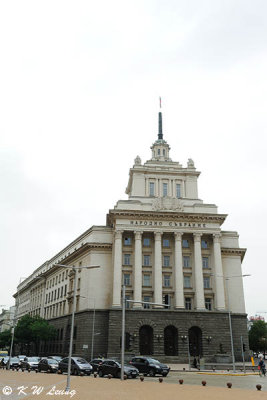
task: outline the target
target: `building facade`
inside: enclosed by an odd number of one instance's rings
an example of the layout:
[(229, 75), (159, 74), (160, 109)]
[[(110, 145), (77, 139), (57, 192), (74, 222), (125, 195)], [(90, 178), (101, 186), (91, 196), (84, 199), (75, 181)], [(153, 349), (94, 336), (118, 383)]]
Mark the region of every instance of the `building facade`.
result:
[[(161, 113), (159, 113), (159, 128), (158, 137), (151, 147), (151, 159), (142, 164), (138, 155), (130, 171), (127, 188), (128, 200), (119, 200), (113, 209), (108, 212), (105, 226), (93, 226), (56, 255), (37, 269), (19, 285), (15, 295), (18, 318), (27, 313), (44, 317), (58, 329), (57, 339), (42, 348), (42, 353), (49, 352), (67, 354), (70, 335), (70, 315), (73, 303), (73, 272), (56, 264), (61, 264), (78, 267), (78, 276), (73, 353), (89, 358), (93, 355), (103, 354), (111, 356), (120, 355), (122, 307), (122, 284), (126, 289), (126, 312), (126, 350), (133, 354), (152, 355), (161, 359), (183, 362), (187, 361), (188, 347), (192, 357), (204, 357), (211, 362), (216, 354), (231, 353), (229, 317), (231, 318), (235, 353), (237, 360), (241, 355), (240, 336), (242, 336), (248, 350), (247, 322), (246, 318), (241, 265), (246, 250), (239, 247), (237, 231), (223, 231), (222, 227), (227, 215), (218, 213), (216, 205), (204, 203), (198, 196), (198, 178), (201, 173), (196, 170), (193, 160), (189, 159), (186, 167), (170, 159), (170, 146), (163, 138)], [(85, 270), (78, 266), (100, 265), (99, 269)]]

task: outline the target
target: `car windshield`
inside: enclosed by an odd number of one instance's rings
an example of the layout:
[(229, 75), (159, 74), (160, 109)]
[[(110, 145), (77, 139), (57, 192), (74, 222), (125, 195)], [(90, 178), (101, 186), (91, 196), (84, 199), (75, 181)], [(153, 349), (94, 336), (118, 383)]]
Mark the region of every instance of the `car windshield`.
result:
[(53, 359), (48, 359), (48, 364), (58, 364), (57, 360)]
[(88, 364), (88, 363), (85, 359), (81, 358), (77, 359), (76, 358), (76, 362), (80, 364)]
[(155, 364), (159, 364), (161, 363), (157, 360), (152, 358), (148, 358), (148, 361), (153, 363)]
[(37, 357), (29, 357), (28, 360), (30, 362), (38, 362), (39, 360), (39, 358)]
[(11, 360), (13, 362), (19, 362), (19, 359), (16, 357), (12, 357)]

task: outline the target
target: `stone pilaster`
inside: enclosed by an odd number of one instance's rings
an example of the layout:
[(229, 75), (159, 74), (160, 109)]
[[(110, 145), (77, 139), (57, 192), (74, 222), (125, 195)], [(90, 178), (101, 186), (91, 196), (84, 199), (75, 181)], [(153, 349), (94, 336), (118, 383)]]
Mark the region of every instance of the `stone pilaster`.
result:
[(196, 305), (196, 309), (199, 310), (204, 310), (205, 308), (204, 290), (203, 277), (202, 263), (201, 246), (201, 234), (195, 232), (194, 237), (194, 253), (195, 275), (195, 289)]
[[(142, 301), (142, 232), (140, 231), (135, 231), (135, 243), (134, 274), (134, 299), (132, 300), (138, 301)], [(133, 307), (136, 308), (141, 308), (143, 304), (139, 303), (133, 303)]]
[(216, 297), (216, 305), (215, 305), (217, 310), (225, 310), (225, 300), (224, 283), (221, 254), (220, 235), (218, 234), (214, 234), (213, 237), (214, 262), (214, 275), (216, 290), (215, 299)]
[(114, 265), (113, 282), (113, 298), (112, 307), (121, 307), (121, 295), (122, 273), (122, 231), (116, 230), (114, 236), (114, 256), (113, 261)]
[(175, 247), (174, 262), (175, 290), (175, 308), (178, 309), (183, 309), (184, 307), (184, 298), (183, 277), (183, 270), (182, 249), (182, 233), (176, 231), (175, 236)]
[(154, 273), (154, 302), (160, 304), (162, 304), (162, 246), (161, 240), (162, 234), (162, 232), (156, 232), (154, 233), (155, 239), (155, 252)]

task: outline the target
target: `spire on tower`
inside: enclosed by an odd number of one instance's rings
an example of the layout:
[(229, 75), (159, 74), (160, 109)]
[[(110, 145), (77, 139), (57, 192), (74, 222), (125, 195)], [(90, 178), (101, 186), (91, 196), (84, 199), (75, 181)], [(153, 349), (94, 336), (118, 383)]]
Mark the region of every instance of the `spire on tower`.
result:
[[(159, 118), (158, 123), (159, 121), (158, 132), (158, 140), (162, 140), (163, 139), (162, 124), (162, 112), (160, 111), (159, 114)], [(161, 110), (161, 97), (159, 97), (159, 102), (160, 110)]]

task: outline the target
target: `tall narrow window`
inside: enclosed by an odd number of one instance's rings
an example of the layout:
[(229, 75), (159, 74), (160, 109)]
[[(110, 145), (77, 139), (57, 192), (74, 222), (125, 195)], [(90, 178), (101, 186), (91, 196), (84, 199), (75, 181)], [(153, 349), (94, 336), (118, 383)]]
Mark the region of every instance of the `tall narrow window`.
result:
[(207, 310), (211, 310), (212, 309), (211, 298), (205, 298), (205, 307)]
[(203, 268), (209, 268), (209, 258), (207, 257), (202, 257), (202, 264)]
[(125, 303), (127, 309), (131, 308), (130, 307), (130, 305), (131, 303), (126, 300), (130, 300), (131, 299), (129, 295), (126, 295), (125, 297), (126, 303), (125, 301), (126, 305)]
[(130, 274), (124, 274), (123, 279), (124, 277), (123, 282), (124, 280), (124, 285), (126, 286), (130, 286)]
[(205, 240), (201, 240), (201, 248), (203, 249), (207, 249), (208, 247), (208, 242)]
[(171, 308), (169, 307), (171, 304), (171, 296), (168, 294), (167, 294), (163, 296), (163, 304), (165, 304), (165, 307), (163, 307), (167, 309)]
[(123, 264), (126, 265), (130, 265), (130, 260), (131, 262), (130, 258), (130, 254), (124, 254), (124, 260)]
[(166, 197), (168, 194), (168, 184), (167, 183), (163, 183), (163, 197)]
[(164, 287), (170, 287), (171, 285), (171, 279), (170, 275), (164, 275)]
[(190, 256), (183, 256), (183, 267), (185, 268), (189, 268), (191, 267), (190, 262)]
[(190, 276), (184, 276), (184, 287), (187, 288), (191, 288), (191, 280)]
[(147, 247), (150, 246), (150, 239), (148, 238), (144, 238), (143, 241), (143, 245)]
[(150, 196), (154, 196), (155, 194), (155, 186), (154, 182), (150, 182), (149, 185), (149, 194)]
[(204, 277), (203, 280), (204, 285), (204, 289), (209, 289), (210, 287), (210, 277)]
[(180, 184), (176, 184), (176, 197), (179, 198), (181, 197), (181, 185)]
[[(149, 296), (144, 296), (143, 301), (146, 302), (151, 302), (151, 297)], [(144, 304), (144, 309), (149, 309), (150, 308), (150, 304)]]
[(166, 267), (170, 267), (170, 256), (165, 256), (164, 254), (163, 259), (163, 266)]
[(187, 239), (183, 239), (182, 242), (182, 247), (185, 248), (189, 248), (189, 241)]
[(131, 238), (129, 237), (125, 237), (124, 240), (124, 245), (131, 245)]
[(185, 300), (185, 309), (187, 310), (191, 310), (192, 308), (192, 301), (190, 297), (186, 297)]
[(144, 266), (150, 266), (151, 265), (150, 262), (150, 255), (144, 255)]
[(150, 274), (144, 274), (143, 279), (143, 286), (151, 286), (151, 281), (150, 276), (151, 278)]
[(163, 239), (163, 247), (170, 247), (170, 240), (168, 239)]

